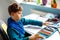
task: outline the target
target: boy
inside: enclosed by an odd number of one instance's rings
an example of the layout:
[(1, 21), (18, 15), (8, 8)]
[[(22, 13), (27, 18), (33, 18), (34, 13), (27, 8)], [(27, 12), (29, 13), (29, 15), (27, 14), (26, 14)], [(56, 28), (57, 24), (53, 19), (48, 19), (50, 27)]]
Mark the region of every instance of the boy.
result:
[(28, 20), (24, 18), (20, 18), (22, 17), (22, 8), (19, 4), (15, 3), (11, 4), (8, 8), (8, 10), (10, 17), (8, 19), (7, 24), (8, 22), (8, 29), (7, 30), (10, 40), (39, 40), (37, 39), (42, 38), (38, 35), (31, 35), (26, 32), (23, 27), (23, 25), (27, 25), (28, 24), (41, 26), (44, 24), (45, 25), (49, 23), (43, 23), (39, 21), (33, 20)]

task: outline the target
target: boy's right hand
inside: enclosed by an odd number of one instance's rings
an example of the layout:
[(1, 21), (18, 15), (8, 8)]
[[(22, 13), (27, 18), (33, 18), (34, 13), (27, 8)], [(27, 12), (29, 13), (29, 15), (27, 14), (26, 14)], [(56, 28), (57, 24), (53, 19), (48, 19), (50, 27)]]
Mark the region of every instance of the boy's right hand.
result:
[(36, 34), (29, 37), (30, 40), (39, 40), (40, 38), (44, 38), (38, 35), (40, 34)]

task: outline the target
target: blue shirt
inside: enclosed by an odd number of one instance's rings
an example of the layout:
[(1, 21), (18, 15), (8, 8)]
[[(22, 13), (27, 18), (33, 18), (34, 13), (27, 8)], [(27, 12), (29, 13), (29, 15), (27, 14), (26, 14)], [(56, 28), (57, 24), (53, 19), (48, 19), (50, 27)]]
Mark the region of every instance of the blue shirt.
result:
[(10, 19), (9, 17), (7, 22), (8, 24), (8, 29), (7, 30), (10, 40), (29, 40), (29, 37), (24, 37), (25, 35), (24, 36), (25, 32), (23, 25), (29, 25), (27, 24), (35, 25), (42, 26), (43, 23), (39, 21), (33, 20), (28, 20), (24, 18), (22, 18), (18, 21), (17, 22), (15, 21), (10, 17)]

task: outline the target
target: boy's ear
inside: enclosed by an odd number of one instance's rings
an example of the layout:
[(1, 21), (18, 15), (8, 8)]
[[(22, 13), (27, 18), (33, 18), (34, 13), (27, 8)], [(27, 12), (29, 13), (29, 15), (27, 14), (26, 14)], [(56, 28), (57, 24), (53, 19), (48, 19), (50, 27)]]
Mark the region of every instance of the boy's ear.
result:
[(12, 13), (9, 15), (14, 16), (14, 12), (10, 12)]

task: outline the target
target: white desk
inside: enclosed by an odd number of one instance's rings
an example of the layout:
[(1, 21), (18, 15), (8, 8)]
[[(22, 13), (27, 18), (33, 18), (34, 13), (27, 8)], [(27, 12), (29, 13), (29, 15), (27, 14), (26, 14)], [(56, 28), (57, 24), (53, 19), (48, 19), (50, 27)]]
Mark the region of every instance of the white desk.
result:
[(32, 14), (22, 17), (24, 18), (34, 20), (45, 22), (47, 19), (48, 21), (48, 18), (44, 18), (40, 17), (40, 15), (32, 13)]
[[(57, 31), (52, 35), (50, 37), (44, 40), (60, 40), (60, 35), (59, 35), (59, 32)], [(24, 28), (27, 32), (31, 34), (36, 34), (40, 30), (42, 30), (37, 28), (36, 30), (35, 28), (26, 28), (26, 26), (24, 26)], [(34, 20), (37, 20), (35, 18), (40, 17), (37, 15), (35, 16), (35, 14), (31, 14), (31, 15), (26, 16), (24, 18), (26, 18), (26, 19), (34, 19)], [(42, 28), (46, 27), (46, 26), (42, 26)], [(43, 20), (43, 22), (47, 20)], [(35, 16), (35, 17), (34, 16)], [(32, 17), (33, 17), (33, 18)], [(41, 20), (41, 19), (40, 19)], [(39, 20), (38, 20), (39, 21)]]
[[(58, 31), (55, 32), (55, 33), (48, 38), (44, 40), (60, 40), (60, 36)], [(37, 33), (37, 32), (41, 30), (41, 29), (36, 28), (38, 29), (32, 28), (26, 28), (24, 25), (24, 29), (29, 33), (32, 34), (32, 35)]]

